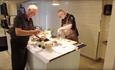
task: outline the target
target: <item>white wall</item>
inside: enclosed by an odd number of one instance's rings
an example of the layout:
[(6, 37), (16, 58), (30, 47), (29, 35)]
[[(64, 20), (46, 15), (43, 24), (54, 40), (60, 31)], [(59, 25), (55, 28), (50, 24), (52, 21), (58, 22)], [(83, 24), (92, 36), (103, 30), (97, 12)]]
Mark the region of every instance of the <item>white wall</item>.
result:
[(107, 69), (111, 69), (112, 70), (114, 68), (114, 64), (115, 60), (114, 62), (115, 58), (115, 1), (113, 0), (113, 7), (111, 19), (109, 26), (109, 30), (108, 43), (105, 57), (104, 70)]

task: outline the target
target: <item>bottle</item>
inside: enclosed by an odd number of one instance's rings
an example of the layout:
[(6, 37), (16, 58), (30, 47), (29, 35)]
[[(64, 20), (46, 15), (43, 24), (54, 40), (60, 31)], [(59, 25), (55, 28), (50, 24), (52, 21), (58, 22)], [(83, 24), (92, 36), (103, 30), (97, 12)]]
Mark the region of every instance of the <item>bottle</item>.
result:
[(41, 46), (44, 50), (45, 48), (45, 46), (44, 43), (45, 45), (44, 41), (41, 41)]

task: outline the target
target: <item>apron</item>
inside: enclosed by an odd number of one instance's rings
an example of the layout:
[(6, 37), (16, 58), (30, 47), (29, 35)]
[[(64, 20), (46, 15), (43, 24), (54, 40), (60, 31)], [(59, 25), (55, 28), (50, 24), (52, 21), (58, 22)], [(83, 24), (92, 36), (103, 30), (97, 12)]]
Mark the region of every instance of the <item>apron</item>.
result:
[[(78, 41), (78, 37), (76, 31), (70, 28), (71, 29), (64, 30), (63, 32), (65, 36), (65, 38), (75, 41)], [(66, 23), (62, 25), (65, 26), (67, 25), (72, 23), (69, 21), (68, 20), (70, 16), (68, 16), (66, 20)]]

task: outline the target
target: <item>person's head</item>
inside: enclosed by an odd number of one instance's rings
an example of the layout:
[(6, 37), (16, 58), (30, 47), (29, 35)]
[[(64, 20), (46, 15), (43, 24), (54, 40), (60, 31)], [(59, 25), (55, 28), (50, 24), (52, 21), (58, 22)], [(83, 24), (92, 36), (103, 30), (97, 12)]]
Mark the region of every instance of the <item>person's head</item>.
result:
[(29, 5), (27, 8), (27, 16), (31, 18), (33, 16), (35, 16), (38, 9), (39, 8), (35, 5)]
[(64, 19), (66, 15), (66, 13), (63, 9), (59, 9), (57, 12), (57, 14), (60, 19)]

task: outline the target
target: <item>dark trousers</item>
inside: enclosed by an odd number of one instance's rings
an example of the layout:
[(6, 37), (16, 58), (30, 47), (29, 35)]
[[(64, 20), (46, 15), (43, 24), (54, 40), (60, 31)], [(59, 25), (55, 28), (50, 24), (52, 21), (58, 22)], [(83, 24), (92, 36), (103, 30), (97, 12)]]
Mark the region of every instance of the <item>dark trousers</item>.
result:
[[(27, 47), (26, 49), (27, 44), (20, 44), (20, 42), (16, 42), (16, 41), (11, 39), (11, 52), (12, 66), (12, 70), (24, 70), (25, 66), (26, 66), (27, 58)], [(23, 48), (22, 49), (22, 47), (23, 47)]]

